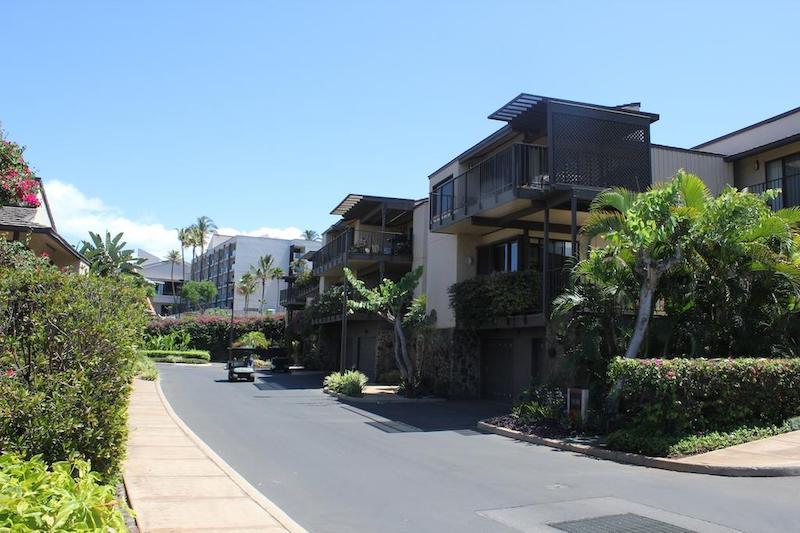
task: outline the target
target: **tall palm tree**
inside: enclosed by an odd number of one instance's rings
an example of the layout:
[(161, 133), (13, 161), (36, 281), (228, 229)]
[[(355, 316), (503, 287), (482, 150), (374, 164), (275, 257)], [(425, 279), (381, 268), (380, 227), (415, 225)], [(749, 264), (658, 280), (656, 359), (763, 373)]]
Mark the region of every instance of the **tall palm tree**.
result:
[(252, 267), (254, 276), (261, 281), (261, 298), (260, 311), (263, 315), (266, 282), (271, 278), (271, 270), (275, 267), (273, 258), (270, 254), (266, 254), (258, 258), (256, 265)]
[(315, 241), (319, 240), (319, 235), (315, 230), (309, 229), (307, 229), (302, 232), (302, 236), (304, 240)]
[[(175, 289), (174, 271), (175, 265), (181, 258), (181, 253), (177, 250), (171, 250), (167, 256), (167, 260), (170, 261), (171, 271), (171, 279), (172, 289), (173, 295), (174, 307), (177, 308), (178, 302), (178, 293)], [(175, 309), (173, 309), (173, 313), (175, 313)]]
[[(185, 262), (185, 249), (192, 245), (192, 234), (189, 228), (177, 228), (177, 234), (180, 244), (182, 276), (182, 283), (186, 281)], [(180, 315), (180, 305), (177, 313)], [(179, 297), (182, 302), (182, 295)]]
[(205, 243), (211, 233), (217, 229), (217, 226), (211, 218), (207, 216), (199, 216), (195, 224), (195, 230), (199, 243), (201, 256), (203, 255)]
[(121, 240), (124, 234), (120, 232), (113, 239), (107, 230), (104, 241), (100, 235), (89, 231), (90, 241), (81, 241), (80, 252), (90, 261), (90, 272), (106, 277), (122, 274), (140, 276), (139, 267), (146, 259), (134, 257), (134, 250), (124, 248), (128, 244)]
[(279, 303), (280, 298), (279, 293), (280, 295), (280, 280), (284, 275), (284, 270), (280, 267), (275, 267), (270, 270), (270, 278), (276, 280), (276, 291), (278, 297), (276, 301), (276, 310)]
[(250, 272), (243, 274), (240, 280), (237, 284), (236, 290), (244, 297), (244, 305), (245, 315), (246, 317), (250, 295), (251, 296), (256, 290), (257, 278)]

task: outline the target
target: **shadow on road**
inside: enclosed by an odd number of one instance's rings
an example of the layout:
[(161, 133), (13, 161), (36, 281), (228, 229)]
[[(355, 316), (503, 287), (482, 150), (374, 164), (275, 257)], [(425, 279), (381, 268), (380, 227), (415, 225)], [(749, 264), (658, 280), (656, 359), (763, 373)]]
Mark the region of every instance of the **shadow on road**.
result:
[(279, 373), (274, 373), (270, 371), (259, 371), (256, 380), (256, 387), (263, 391), (288, 390), (321, 389), (324, 376), (323, 374), (303, 374)]

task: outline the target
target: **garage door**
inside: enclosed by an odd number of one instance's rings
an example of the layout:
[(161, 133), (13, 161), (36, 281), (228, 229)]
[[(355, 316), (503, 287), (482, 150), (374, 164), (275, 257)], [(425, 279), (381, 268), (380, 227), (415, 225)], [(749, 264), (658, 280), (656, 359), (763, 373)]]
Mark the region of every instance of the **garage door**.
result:
[(491, 339), (483, 339), (481, 347), (481, 356), (483, 396), (488, 399), (511, 402), (513, 398), (513, 339), (507, 338), (495, 338)]
[(371, 382), (374, 382), (376, 378), (376, 337), (358, 337), (357, 342), (357, 363), (356, 367), (368, 377)]

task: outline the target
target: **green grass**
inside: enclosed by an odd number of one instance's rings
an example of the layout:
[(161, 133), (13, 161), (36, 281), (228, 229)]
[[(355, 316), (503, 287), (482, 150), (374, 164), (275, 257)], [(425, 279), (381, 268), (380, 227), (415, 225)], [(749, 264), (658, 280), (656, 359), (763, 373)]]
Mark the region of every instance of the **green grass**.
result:
[(607, 445), (611, 449), (642, 454), (655, 457), (680, 457), (698, 454), (749, 442), (791, 431), (789, 422), (779, 426), (743, 426), (727, 431), (711, 431), (700, 434), (676, 435), (668, 435), (646, 428), (621, 429), (608, 434)]
[(196, 358), (186, 357), (173, 356), (148, 357), (152, 362), (159, 363), (173, 363), (196, 364), (204, 364), (208, 361)]
[(139, 378), (144, 380), (153, 381), (159, 377), (159, 373), (154, 361), (150, 358), (140, 353), (141, 354), (137, 354), (137, 359), (135, 365), (135, 375)]
[[(139, 354), (149, 357), (159, 362), (207, 362), (211, 359), (209, 351), (205, 350), (139, 350)], [(170, 359), (181, 359), (182, 361), (172, 360)], [(184, 360), (193, 360), (191, 361), (183, 361)]]

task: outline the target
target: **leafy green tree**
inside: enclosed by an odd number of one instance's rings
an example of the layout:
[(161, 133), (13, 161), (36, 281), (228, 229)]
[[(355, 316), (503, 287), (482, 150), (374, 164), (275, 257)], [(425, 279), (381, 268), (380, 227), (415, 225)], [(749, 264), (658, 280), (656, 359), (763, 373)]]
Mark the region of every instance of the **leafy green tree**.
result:
[(178, 291), (175, 290), (175, 286), (174, 271), (175, 265), (181, 258), (181, 253), (177, 250), (171, 250), (167, 256), (167, 260), (170, 262), (171, 272), (170, 280), (172, 285), (173, 295), (173, 307), (174, 305), (173, 313), (175, 313), (177, 309), (178, 305)]
[(421, 323), (425, 311), (424, 296), (414, 298), (414, 292), (423, 273), (423, 267), (420, 266), (404, 275), (398, 282), (385, 278), (376, 288), (369, 288), (349, 269), (345, 267), (344, 272), (347, 280), (358, 294), (360, 299), (347, 300), (350, 310), (362, 310), (376, 314), (392, 326), (394, 334), (394, 352), (395, 360), (408, 391), (413, 394), (419, 389), (419, 377), (414, 362), (409, 354), (407, 346), (406, 330)]
[(250, 296), (255, 292), (257, 281), (255, 277), (251, 272), (244, 273), (237, 285), (237, 292), (244, 297), (244, 304), (245, 314), (247, 311)]
[(207, 216), (199, 216), (194, 225), (194, 230), (197, 241), (200, 248), (200, 255), (202, 256), (204, 252), (204, 246), (210, 235), (212, 233), (218, 228), (211, 218)]
[(637, 281), (639, 288), (636, 317), (633, 331), (624, 356), (630, 358), (636, 357), (644, 341), (650, 321), (655, 297), (661, 278), (684, 260), (689, 243), (692, 222), (702, 210), (709, 195), (707, 188), (699, 178), (680, 170), (670, 182), (655, 186), (648, 191), (637, 193), (619, 188), (603, 191), (593, 201), (590, 210), (590, 215), (582, 230), (583, 234), (589, 238), (600, 237), (608, 243), (604, 250), (590, 252), (604, 256), (614, 254), (632, 261), (629, 265)]
[(263, 256), (259, 257), (255, 266), (251, 267), (251, 270), (256, 278), (261, 281), (261, 290), (260, 311), (263, 315), (265, 300), (265, 287), (268, 280), (271, 279), (272, 275), (271, 271), (275, 266), (273, 258), (270, 254), (266, 254)]
[(128, 244), (122, 240), (124, 233), (118, 233), (113, 239), (107, 230), (104, 239), (100, 235), (89, 231), (90, 241), (81, 241), (80, 252), (90, 261), (90, 272), (104, 277), (122, 275), (140, 276), (139, 267), (146, 259), (134, 257), (134, 250), (124, 248)]
[(279, 303), (280, 295), (279, 297), (280, 289), (280, 280), (284, 277), (285, 273), (281, 267), (273, 267), (270, 271), (270, 278), (276, 281), (276, 290), (277, 294), (276, 307), (277, 309), (277, 303)]
[(204, 314), (207, 307), (217, 294), (217, 289), (213, 282), (207, 280), (205, 281), (188, 281), (183, 284), (181, 293), (185, 299), (189, 301), (192, 305), (200, 308), (202, 314)]

